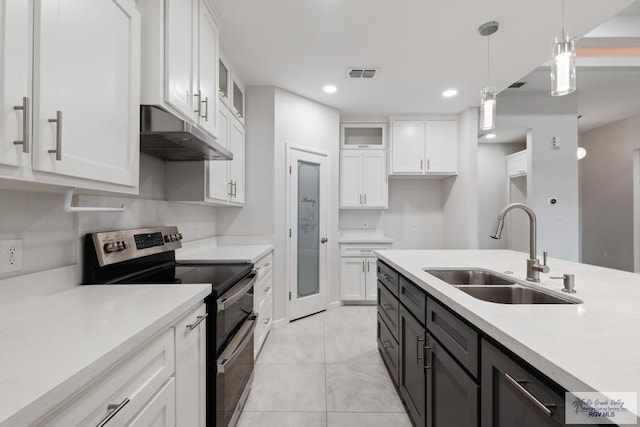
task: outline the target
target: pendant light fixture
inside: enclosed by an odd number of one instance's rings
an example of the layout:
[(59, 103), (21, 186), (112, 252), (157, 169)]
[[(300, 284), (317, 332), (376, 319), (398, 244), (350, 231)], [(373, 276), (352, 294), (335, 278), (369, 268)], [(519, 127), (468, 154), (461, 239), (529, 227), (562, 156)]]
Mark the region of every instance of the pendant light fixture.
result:
[(575, 50), (574, 41), (565, 30), (564, 25), (564, 0), (562, 0), (562, 34), (559, 40), (557, 37), (552, 45), (551, 83), (551, 96), (561, 96), (569, 94), (576, 90), (576, 78), (575, 55)]
[(480, 121), (480, 129), (484, 131), (490, 130), (495, 128), (496, 106), (496, 96), (497, 92), (495, 88), (490, 85), (490, 55), (489, 36), (497, 32), (499, 25), (497, 21), (490, 21), (481, 25), (478, 30), (479, 34), (487, 37), (487, 86), (481, 90)]

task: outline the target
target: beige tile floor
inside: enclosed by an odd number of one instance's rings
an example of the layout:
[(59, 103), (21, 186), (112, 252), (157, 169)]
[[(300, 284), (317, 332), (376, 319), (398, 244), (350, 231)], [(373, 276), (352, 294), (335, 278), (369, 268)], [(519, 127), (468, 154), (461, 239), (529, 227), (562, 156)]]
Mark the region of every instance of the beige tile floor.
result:
[(377, 349), (376, 334), (376, 306), (344, 306), (296, 321), (271, 331), (256, 362), (253, 386), (238, 423), (238, 427), (314, 427), (318, 426), (381, 427), (411, 427), (410, 421), (388, 375)]

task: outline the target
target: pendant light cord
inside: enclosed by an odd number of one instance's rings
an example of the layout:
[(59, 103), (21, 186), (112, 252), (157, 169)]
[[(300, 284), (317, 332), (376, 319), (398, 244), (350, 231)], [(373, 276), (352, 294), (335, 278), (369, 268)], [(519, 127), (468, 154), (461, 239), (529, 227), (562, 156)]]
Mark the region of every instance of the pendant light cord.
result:
[(566, 37), (565, 36), (565, 1), (563, 0), (561, 1), (562, 11), (561, 9), (562, 28), (562, 41), (564, 41)]
[(487, 36), (487, 87), (490, 87), (490, 36)]

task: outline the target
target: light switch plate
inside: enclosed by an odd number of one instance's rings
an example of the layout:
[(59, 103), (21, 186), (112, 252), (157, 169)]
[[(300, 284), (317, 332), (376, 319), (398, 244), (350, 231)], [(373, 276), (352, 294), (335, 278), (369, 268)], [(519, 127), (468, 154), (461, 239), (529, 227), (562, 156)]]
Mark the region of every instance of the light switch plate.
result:
[(552, 136), (552, 149), (560, 149), (560, 141), (559, 137), (554, 136), (553, 138)]

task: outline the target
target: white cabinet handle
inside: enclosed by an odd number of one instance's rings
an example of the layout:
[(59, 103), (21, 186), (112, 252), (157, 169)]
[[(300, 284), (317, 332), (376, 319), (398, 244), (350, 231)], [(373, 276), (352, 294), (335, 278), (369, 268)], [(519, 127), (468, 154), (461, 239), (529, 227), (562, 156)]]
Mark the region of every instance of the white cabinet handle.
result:
[(56, 148), (53, 150), (49, 149), (47, 153), (56, 154), (56, 160), (61, 162), (62, 146), (62, 112), (58, 110), (56, 113), (56, 119), (47, 119), (51, 123), (56, 123)]
[(14, 141), (14, 145), (23, 145), (22, 153), (29, 153), (29, 97), (23, 97), (23, 101), (22, 105), (17, 106), (13, 106), (14, 110), (18, 111), (19, 110), (23, 110), (23, 139), (20, 141)]
[(96, 425), (96, 427), (103, 427), (114, 417), (130, 402), (130, 398), (126, 398), (119, 404), (108, 404), (107, 409), (111, 411), (107, 415), (101, 422)]

